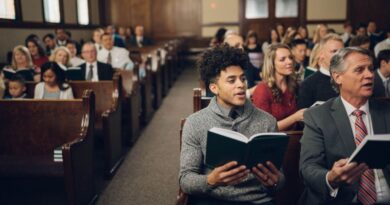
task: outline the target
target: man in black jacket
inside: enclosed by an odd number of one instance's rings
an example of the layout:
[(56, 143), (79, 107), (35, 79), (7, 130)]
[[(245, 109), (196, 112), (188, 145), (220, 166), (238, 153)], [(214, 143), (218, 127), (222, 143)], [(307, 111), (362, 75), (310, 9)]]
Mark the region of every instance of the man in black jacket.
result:
[(97, 53), (96, 48), (94, 44), (90, 42), (83, 44), (82, 51), (82, 57), (87, 62), (80, 65), (80, 69), (74, 69), (76, 70), (69, 69), (68, 74), (68, 79), (71, 80), (87, 80), (91, 81), (108, 80), (112, 80), (113, 74), (113, 68), (108, 64), (97, 61)]

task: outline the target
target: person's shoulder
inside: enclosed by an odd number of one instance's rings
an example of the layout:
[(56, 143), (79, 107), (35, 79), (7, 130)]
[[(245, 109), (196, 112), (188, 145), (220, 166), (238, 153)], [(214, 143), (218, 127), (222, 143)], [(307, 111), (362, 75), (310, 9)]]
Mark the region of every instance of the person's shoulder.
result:
[(370, 106), (370, 107), (374, 109), (383, 111), (388, 112), (390, 112), (390, 101), (388, 99), (382, 98), (372, 98), (369, 100)]
[(319, 105), (307, 108), (308, 109), (304, 112), (306, 113), (318, 115), (319, 114), (323, 115), (321, 114), (329, 113), (329, 112), (331, 108), (334, 104), (338, 97), (334, 97)]
[(128, 50), (124, 48), (115, 46), (114, 45), (113, 50), (115, 49), (115, 52), (116, 50), (119, 54), (119, 52), (122, 53), (128, 53)]

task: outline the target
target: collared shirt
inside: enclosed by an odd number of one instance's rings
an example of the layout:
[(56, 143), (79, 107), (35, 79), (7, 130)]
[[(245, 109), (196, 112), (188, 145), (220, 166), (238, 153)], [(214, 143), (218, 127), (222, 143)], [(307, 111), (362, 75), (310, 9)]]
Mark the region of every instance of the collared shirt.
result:
[(320, 67), (319, 71), (325, 75), (330, 76), (330, 71), (329, 70), (322, 67)]
[(136, 41), (138, 46), (140, 47), (144, 46), (142, 45), (143, 37), (144, 36), (136, 36)]
[(231, 109), (228, 109), (224, 107), (217, 102), (217, 105), (223, 115), (223, 116), (231, 118), (229, 115), (229, 113), (230, 113), (232, 109), (235, 109), (236, 113), (237, 111), (238, 116), (237, 118), (241, 117), (244, 111), (244, 106), (236, 107)]
[(102, 48), (98, 53), (97, 60), (102, 62), (107, 63), (107, 61), (109, 53), (111, 53), (111, 64), (113, 68), (123, 69), (125, 70), (129, 70), (133, 69), (134, 65), (130, 58), (129, 57), (129, 53), (126, 49), (114, 46), (111, 50), (107, 50), (106, 48)]
[[(355, 136), (356, 132), (354, 128), (355, 126), (356, 116), (352, 114), (354, 111), (358, 109), (366, 113), (362, 115), (362, 118), (366, 127), (368, 136), (369, 135), (374, 135), (373, 128), (371, 117), (369, 109), (369, 104), (368, 99), (366, 103), (359, 108), (356, 108), (341, 97), (342, 102), (346, 110), (354, 136)], [(375, 179), (375, 185), (377, 196), (377, 201), (375, 202), (382, 203), (389, 203), (390, 201), (390, 189), (387, 183), (383, 173), (383, 170), (379, 169), (374, 169)], [(337, 196), (338, 188), (337, 189), (333, 189), (330, 185), (328, 181), (329, 180), (327, 180), (326, 181), (332, 197), (336, 197)], [(357, 201), (356, 195), (354, 201)], [(326, 176), (326, 180), (328, 174), (330, 172), (328, 172)]]
[(90, 65), (94, 66), (93, 67), (92, 70), (93, 74), (92, 72), (92, 77), (91, 81), (95, 81), (93, 82), (99, 81), (98, 73), (97, 62), (96, 60), (95, 63), (94, 61), (91, 65), (89, 62), (86, 62), (85, 77), (86, 80), (87, 78), (87, 76), (90, 69)]
[(383, 50), (390, 49), (390, 38), (388, 38), (382, 41), (377, 44), (376, 45), (374, 49), (375, 55), (375, 57), (378, 57), (379, 52)]

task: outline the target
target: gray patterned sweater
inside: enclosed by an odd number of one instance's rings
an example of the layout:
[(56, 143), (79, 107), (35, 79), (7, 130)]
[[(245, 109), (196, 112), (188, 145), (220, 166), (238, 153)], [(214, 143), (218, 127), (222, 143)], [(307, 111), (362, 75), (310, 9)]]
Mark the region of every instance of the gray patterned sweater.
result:
[[(207, 183), (207, 174), (213, 171), (204, 166), (205, 160), (207, 131), (214, 127), (218, 127), (227, 129), (236, 130), (248, 137), (254, 134), (264, 132), (275, 132), (277, 129), (276, 119), (269, 114), (256, 108), (247, 99), (242, 114), (234, 120), (227, 116), (227, 112), (217, 104), (215, 96), (207, 108), (193, 114), (188, 117), (183, 129), (183, 133), (180, 163), (179, 183), (184, 192), (193, 195), (203, 195), (225, 200), (230, 201), (250, 202), (258, 204), (266, 202), (272, 199), (269, 195), (269, 190), (258, 181), (252, 173), (243, 181), (239, 184), (228, 186), (211, 187)], [(283, 175), (276, 189), (278, 189), (284, 184), (284, 177)]]

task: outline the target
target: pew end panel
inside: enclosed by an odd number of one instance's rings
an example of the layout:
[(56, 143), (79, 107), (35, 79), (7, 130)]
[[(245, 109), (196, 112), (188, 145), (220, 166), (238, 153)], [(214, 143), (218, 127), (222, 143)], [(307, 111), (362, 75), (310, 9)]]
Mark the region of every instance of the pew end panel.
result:
[[(0, 101), (0, 122), (4, 125), (0, 129), (0, 173), (1, 177), (14, 178), (33, 178), (42, 177), (50, 179), (55, 178), (63, 178), (68, 204), (87, 204), (93, 202), (97, 197), (93, 175), (93, 118), (88, 116), (93, 116), (94, 108), (94, 96), (93, 91), (85, 91), (82, 99), (70, 100), (38, 100)], [(53, 158), (53, 152), (56, 147), (61, 147), (62, 151), (62, 162), (55, 162)]]
[(116, 70), (122, 77), (122, 127), (123, 140), (126, 145), (131, 145), (135, 142), (139, 135), (140, 131), (140, 121), (139, 123), (141, 109), (140, 106), (141, 93), (138, 78), (134, 73), (138, 73), (139, 64), (137, 62), (133, 71), (123, 70)]
[(122, 103), (122, 94), (123, 96), (121, 76), (117, 73), (115, 73), (112, 81), (100, 81), (96, 82), (82, 81), (74, 81), (70, 82), (75, 97), (79, 98), (83, 90), (88, 89), (94, 90), (96, 97), (95, 118), (94, 116), (95, 124), (95, 137), (102, 136), (105, 167), (105, 176), (111, 177), (115, 170), (123, 159), (122, 138), (122, 132), (121, 128), (122, 116), (121, 109)]
[(303, 182), (299, 175), (299, 168), (300, 146), (300, 140), (303, 134), (303, 131), (286, 131), (285, 133), (289, 136), (289, 140), (286, 152), (283, 161), (282, 166), (286, 181), (284, 187), (276, 193), (275, 198), (276, 204), (279, 205), (289, 204), (293, 205), (298, 203), (299, 198), (303, 191), (304, 187)]

